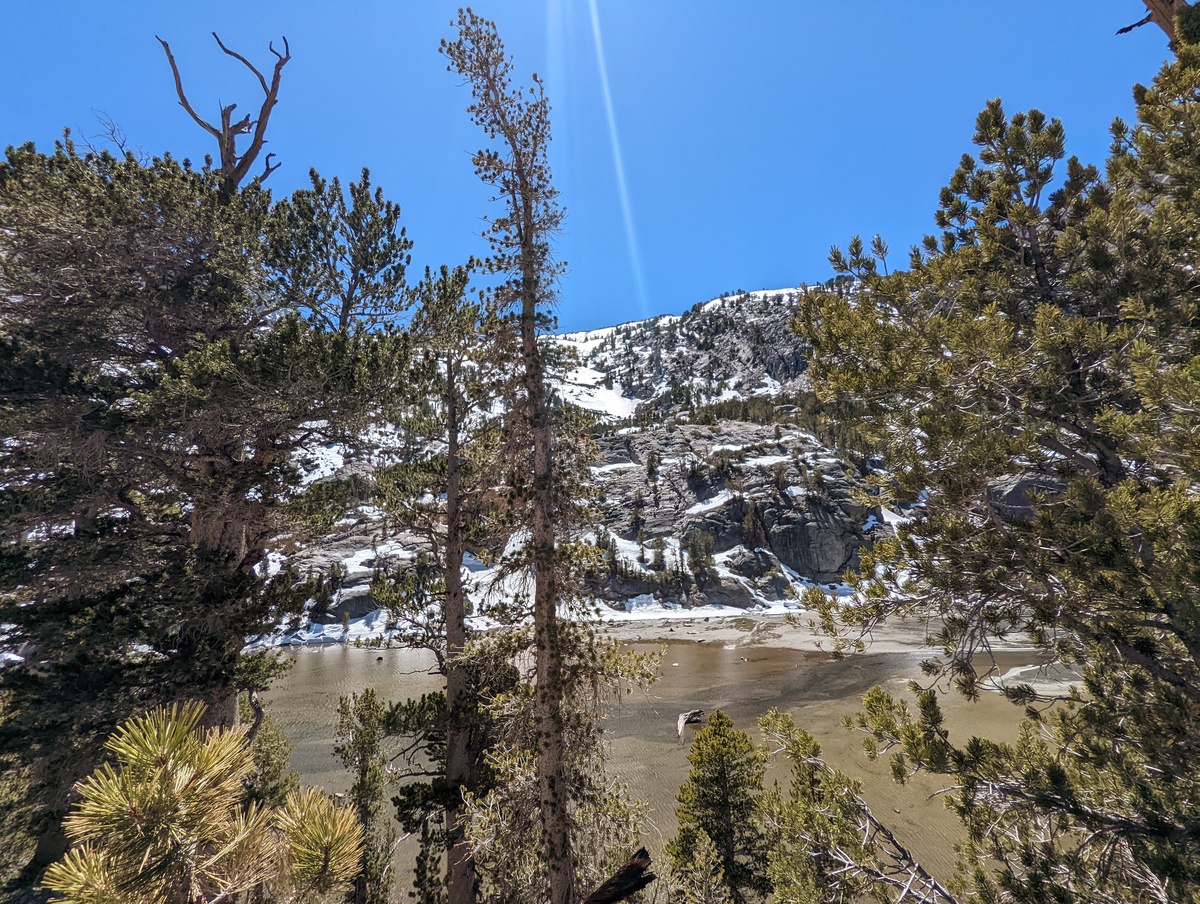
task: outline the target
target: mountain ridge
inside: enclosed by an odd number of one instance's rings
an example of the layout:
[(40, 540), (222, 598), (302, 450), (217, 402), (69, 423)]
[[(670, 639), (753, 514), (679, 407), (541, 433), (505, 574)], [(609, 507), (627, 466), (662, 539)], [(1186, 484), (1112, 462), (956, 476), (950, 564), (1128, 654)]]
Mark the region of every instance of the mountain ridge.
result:
[[(832, 449), (801, 422), (795, 400), (811, 391), (805, 374), (807, 346), (789, 327), (799, 288), (724, 295), (696, 305), (682, 315), (664, 315), (600, 329), (548, 336), (574, 358), (553, 383), (558, 401), (590, 410), (596, 417), (598, 458), (590, 468), (598, 521), (585, 537), (597, 547), (601, 564), (587, 579), (585, 591), (604, 617), (669, 615), (689, 612), (800, 611), (802, 594), (813, 586), (840, 595), (842, 573), (857, 566), (859, 552), (897, 516), (865, 503), (865, 468)], [(370, 596), (370, 580), (377, 566), (403, 567), (418, 554), (414, 537), (384, 537), (382, 513), (370, 503), (360, 506), (333, 537), (297, 553), (293, 563), (342, 575), (333, 599), (298, 626), (281, 626), (264, 644), (368, 640), (389, 636), (389, 624)], [(508, 586), (487, 562), (498, 550), (480, 550), (463, 561), (479, 626), (487, 626), (486, 609)], [(320, 449), (309, 479), (336, 480), (339, 474), (364, 475), (363, 464), (342, 460), (335, 449)]]

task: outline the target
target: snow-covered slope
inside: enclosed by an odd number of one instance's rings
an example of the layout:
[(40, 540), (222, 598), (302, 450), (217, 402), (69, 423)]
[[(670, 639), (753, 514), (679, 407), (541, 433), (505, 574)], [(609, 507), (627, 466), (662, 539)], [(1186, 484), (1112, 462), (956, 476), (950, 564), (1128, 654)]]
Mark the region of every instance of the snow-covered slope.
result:
[(558, 391), (564, 400), (595, 412), (604, 420), (624, 420), (639, 411), (765, 395), (803, 387), (806, 346), (788, 327), (799, 289), (779, 289), (724, 296), (697, 305), (681, 316), (667, 315), (592, 331), (562, 334), (556, 340), (576, 353), (581, 366), (570, 371), (562, 381)]

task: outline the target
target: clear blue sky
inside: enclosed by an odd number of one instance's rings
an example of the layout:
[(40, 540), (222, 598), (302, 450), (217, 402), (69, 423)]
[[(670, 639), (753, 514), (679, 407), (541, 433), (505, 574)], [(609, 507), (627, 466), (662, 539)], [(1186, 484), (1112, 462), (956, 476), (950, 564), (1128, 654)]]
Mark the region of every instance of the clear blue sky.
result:
[[(584, 329), (683, 309), (729, 290), (785, 287), (828, 277), (827, 250), (856, 234), (883, 233), (899, 258), (931, 227), (937, 192), (969, 145), (975, 115), (988, 98), (1001, 96), (1009, 112), (1036, 107), (1065, 121), (1069, 151), (1089, 162), (1103, 162), (1113, 116), (1132, 117), (1131, 86), (1151, 79), (1168, 54), (1164, 35), (1151, 25), (1119, 38), (1113, 32), (1144, 14), (1137, 0), (865, 0), (829, 3), (812, 0), (595, 0), (611, 105), (606, 104), (589, 0), (478, 0), (476, 11), (495, 20), (521, 74), (541, 73), (554, 109), (553, 166), (567, 216), (557, 253), (569, 263), (559, 312), (562, 329)], [(258, 110), (259, 88), (249, 73), (217, 49), (211, 31), (269, 73), (268, 41), (287, 34), (293, 53), (271, 123), (269, 148), (284, 166), (266, 184), (279, 194), (305, 184), (309, 168), (353, 179), (363, 165), (403, 209), (417, 267), (459, 262), (486, 249), (478, 235), (488, 202), (468, 159), (481, 140), (464, 111), (469, 95), (436, 51), (458, 4), (433, 0), (309, 0), (170, 2), (63, 0), (50, 5), (6, 3), (0, 40), (6, 85), (0, 93), (0, 144), (33, 141), (47, 150), (64, 125), (86, 136), (99, 133), (93, 110), (119, 122), (134, 147), (198, 160), (216, 149), (179, 106), (156, 33), (171, 42), (194, 107), (215, 119), (218, 101), (239, 101), (239, 114)]]

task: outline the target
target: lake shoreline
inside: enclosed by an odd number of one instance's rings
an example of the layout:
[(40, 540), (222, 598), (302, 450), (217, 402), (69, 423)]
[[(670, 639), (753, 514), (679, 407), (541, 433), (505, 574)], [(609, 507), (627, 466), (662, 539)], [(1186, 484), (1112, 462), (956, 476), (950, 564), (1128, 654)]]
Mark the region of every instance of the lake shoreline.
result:
[[(911, 700), (909, 682), (932, 683), (920, 665), (940, 652), (925, 641), (930, 632), (924, 623), (900, 623), (875, 632), (866, 651), (839, 659), (830, 654), (831, 640), (795, 617), (741, 611), (734, 614), (638, 618), (604, 622), (596, 627), (624, 648), (644, 652), (663, 651), (659, 678), (650, 688), (614, 697), (602, 717), (610, 767), (647, 809), (643, 842), (657, 854), (676, 829), (675, 796), (689, 769), (687, 755), (694, 729), (677, 738), (677, 714), (696, 708), (723, 711), (758, 740), (757, 718), (772, 708), (789, 713), (820, 742), (826, 761), (861, 783), (864, 795), (918, 855), (945, 875), (953, 869), (953, 844), (961, 839), (961, 827), (941, 803), (941, 777), (917, 775), (904, 788), (894, 785), (887, 762), (869, 762), (863, 754), (861, 734), (845, 730), (842, 718), (860, 708), (862, 694), (875, 685)], [(397, 647), (368, 647), (349, 643), (293, 647), (279, 651), (295, 668), (263, 696), (269, 712), (294, 744), (292, 763), (305, 781), (338, 793), (347, 790), (351, 778), (332, 755), (338, 696), (371, 688), (385, 700), (407, 699), (442, 688), (431, 654)], [(973, 733), (999, 741), (1015, 742), (1022, 711), (993, 691), (971, 702), (942, 682), (937, 689), (953, 742), (961, 743)], [(1038, 651), (1027, 642), (1008, 642), (997, 647), (992, 675), (1041, 685), (1038, 690), (1062, 690), (1070, 676), (1043, 672)], [(784, 779), (785, 762), (772, 765), (768, 780)]]

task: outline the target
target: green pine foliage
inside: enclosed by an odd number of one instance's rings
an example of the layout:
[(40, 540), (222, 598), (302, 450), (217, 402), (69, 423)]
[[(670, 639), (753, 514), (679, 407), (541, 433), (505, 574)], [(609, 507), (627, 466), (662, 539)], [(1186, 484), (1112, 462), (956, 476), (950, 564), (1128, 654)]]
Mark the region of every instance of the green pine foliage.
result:
[(688, 534), (686, 546), (688, 566), (699, 590), (703, 591), (706, 585), (716, 577), (715, 560), (715, 543), (711, 534), (699, 529), (695, 529)]
[(192, 702), (169, 709), (158, 709), (125, 723), (104, 745), (115, 761), (105, 764), (78, 786), (80, 799), (67, 821), (67, 829), (77, 846), (46, 872), (46, 887), (77, 904), (118, 901), (133, 904), (182, 904), (235, 899), (250, 894), (279, 901), (318, 900), (343, 888), (358, 869), (363, 837), (351, 810), (339, 807), (317, 789), (292, 790), (280, 803), (268, 807), (247, 800), (246, 786), (256, 768), (253, 754), (242, 730), (202, 730), (203, 704)]
[(1083, 683), (1067, 700), (1047, 709), (1030, 686), (1008, 687), (1008, 696), (1029, 706), (1029, 722), (1015, 745), (972, 739), (958, 748), (939, 735), (940, 715), (924, 697), (914, 717), (892, 699), (872, 699), (862, 717), (877, 749), (890, 746), (902, 755), (896, 766), (949, 772), (953, 803), (967, 830), (965, 882), (985, 901), (1200, 900), (1200, 783), (1200, 667), (1200, 452), (1195, 425), (1200, 386), (1200, 292), (1192, 260), (1200, 241), (1200, 170), (1194, 149), (1200, 137), (1200, 47), (1184, 42), (1150, 87), (1137, 87), (1137, 125), (1116, 122), (1106, 173), (1064, 156), (1063, 126), (1036, 111), (1010, 116), (992, 100), (976, 122), (977, 156), (966, 155), (941, 195), (937, 220), (941, 233), (913, 250), (908, 271), (888, 273), (886, 243), (854, 241), (830, 258), (836, 269), (859, 280), (851, 291), (808, 293), (796, 322), (813, 347), (813, 374), (820, 391), (866, 406), (873, 417), (866, 425), (891, 470), (879, 478), (881, 492), (896, 502), (922, 500), (896, 541), (881, 543), (862, 562), (867, 579), (854, 603), (820, 613), (831, 631), (849, 627), (851, 639), (896, 615), (928, 619), (937, 626), (942, 658), (930, 666), (972, 697), (996, 668), (988, 647), (993, 638), (1027, 634), (1049, 657), (1077, 668)]
[(339, 700), (334, 752), (354, 778), (346, 798), (356, 818), (363, 839), (360, 860), (351, 891), (346, 896), (347, 904), (387, 904), (391, 899), (391, 859), (396, 840), (395, 828), (385, 812), (384, 801), (388, 783), (388, 764), (383, 742), (387, 728), (387, 708), (373, 689), (342, 696)]
[(718, 853), (712, 841), (706, 833), (701, 832), (696, 835), (695, 845), (686, 863), (672, 863), (670, 878), (673, 895), (671, 899), (686, 904), (729, 904), (731, 900)]
[(356, 324), (375, 328), (392, 325), (408, 303), (405, 276), (412, 245), (400, 223), (400, 205), (386, 199), (381, 188), (371, 186), (369, 170), (363, 168), (359, 181), (350, 183), (344, 191), (337, 176), (327, 182), (314, 170), (310, 170), (311, 189), (300, 189), (274, 207), (267, 229), (274, 290), (323, 329), (335, 332), (346, 331)]
[(762, 899), (769, 890), (765, 866), (766, 841), (758, 812), (765, 768), (765, 752), (755, 746), (746, 732), (735, 728), (732, 720), (719, 709), (709, 716), (708, 723), (697, 732), (687, 756), (692, 768), (678, 795), (679, 832), (665, 849), (676, 875), (695, 872), (703, 887), (714, 874), (714, 858), (730, 902), (737, 904)]
[(653, 551), (651, 568), (657, 572), (663, 572), (666, 566), (665, 557), (666, 544), (664, 537), (657, 537), (651, 542), (651, 547)]
[(758, 512), (756, 503), (752, 499), (747, 506), (747, 510), (742, 522), (743, 544), (748, 550), (754, 550), (760, 548), (768, 548), (769, 544), (765, 528)]
[(770, 841), (765, 852), (769, 860), (768, 874), (775, 900), (784, 904), (828, 904), (872, 898), (882, 901), (917, 901), (953, 904), (956, 899), (949, 889), (927, 873), (863, 800), (859, 784), (826, 763), (821, 756), (821, 748), (811, 734), (797, 727), (791, 716), (772, 710), (758, 721), (773, 751), (786, 757), (790, 778), (786, 794), (777, 784), (762, 796), (760, 811), (764, 829)]
[[(660, 655), (622, 651), (616, 643), (593, 632), (586, 624), (565, 623), (564, 649), (570, 651), (563, 709), (565, 787), (570, 805), (570, 831), (579, 869), (575, 894), (581, 899), (628, 859), (630, 840), (637, 837), (645, 809), (629, 798), (629, 790), (609, 771), (602, 715), (607, 706), (636, 687), (645, 688), (658, 675)], [(535, 793), (537, 728), (532, 712), (531, 670), (523, 670), (519, 681), (506, 690), (482, 676), (476, 685), (487, 689), (487, 715), (492, 721), (486, 759), (493, 782), (475, 789), (463, 789), (469, 816), (467, 836), (481, 881), (479, 901), (513, 904), (546, 900), (546, 879), (538, 799)], [(468, 652), (474, 661), (507, 664), (516, 656), (528, 657), (530, 631), (501, 633), (476, 640)]]
[(148, 161), (80, 152), (66, 140), (46, 155), (29, 145), (10, 149), (0, 168), (0, 429), (8, 439), (0, 451), (0, 622), (6, 625), (4, 645), (24, 658), (0, 670), (0, 754), (7, 778), (20, 777), (23, 805), (5, 814), (11, 842), (0, 856), (1, 873), (28, 862), (28, 880), (61, 854), (69, 788), (98, 765), (104, 740), (125, 717), (184, 696), (209, 701), (208, 720), (227, 725), (236, 720), (236, 689), (260, 689), (280, 670), (264, 657), (243, 658), (245, 639), (265, 631), (328, 589), (319, 578), (268, 570), (267, 555), (287, 533), (294, 543), (332, 523), (352, 491), (327, 485), (299, 493), (295, 450), (326, 438), (342, 438), (370, 417), (370, 404), (403, 354), (403, 343), (355, 329), (331, 332), (308, 322), (271, 288), (278, 274), (264, 259), (271, 197), (256, 185), (228, 194), (218, 173), (192, 170), (168, 157)]

